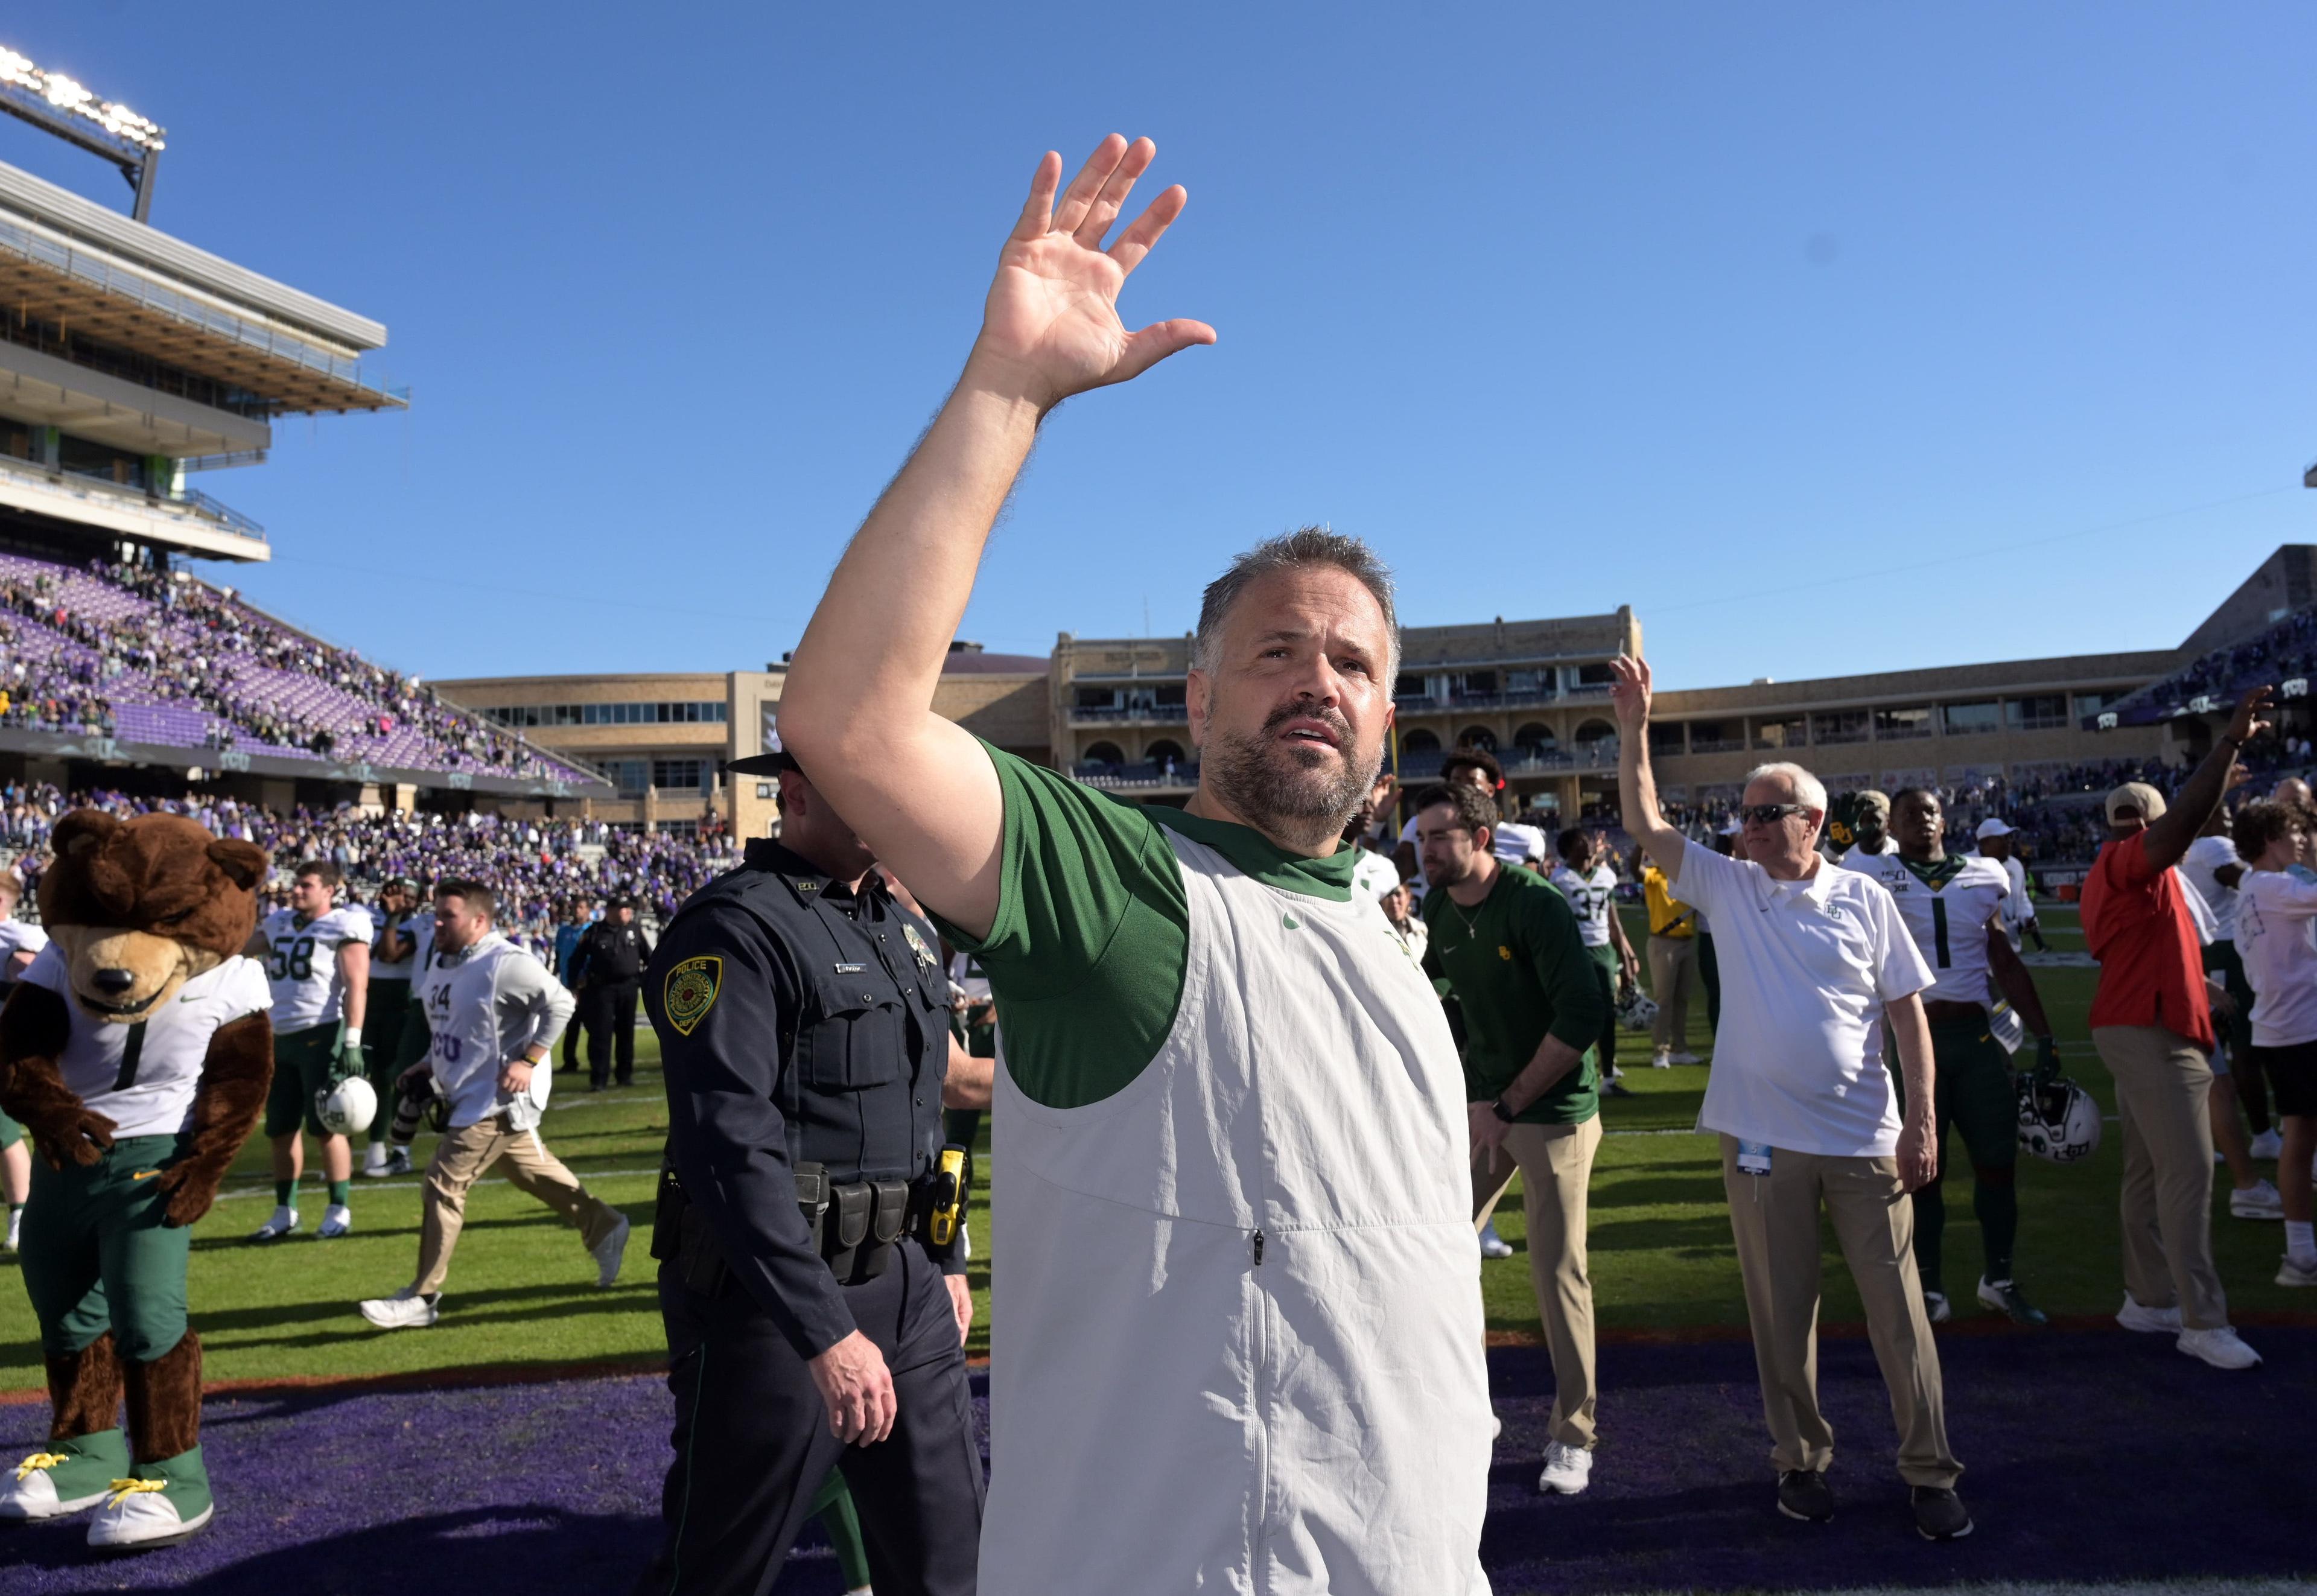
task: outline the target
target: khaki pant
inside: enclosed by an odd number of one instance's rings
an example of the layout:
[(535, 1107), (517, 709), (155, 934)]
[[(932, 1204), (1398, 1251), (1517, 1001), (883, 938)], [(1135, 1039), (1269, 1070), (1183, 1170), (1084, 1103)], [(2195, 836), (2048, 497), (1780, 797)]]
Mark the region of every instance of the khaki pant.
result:
[(2133, 1297), (2145, 1307), (2178, 1306), (2187, 1328), (2218, 1328), (2228, 1323), (2225, 1296), (2214, 1263), (2210, 1230), (2214, 1152), (2209, 1101), (2213, 1076), (2208, 1059), (2192, 1042), (2161, 1027), (2119, 1026), (2094, 1027), (2091, 1038), (2116, 1083), (2125, 1159), (2120, 1195), (2125, 1282)]
[(1587, 1208), (1590, 1170), (1603, 1134), (1597, 1116), (1576, 1125), (1516, 1124), (1508, 1127), (1504, 1145), (1486, 1163), (1476, 1160), (1473, 1170), (1473, 1210), (1478, 1229), (1517, 1170), (1523, 1179), (1528, 1256), (1534, 1288), (1555, 1372), (1557, 1393), (1552, 1418), (1551, 1439), (1564, 1445), (1590, 1448), (1596, 1440), (1596, 1356), (1592, 1294), (1587, 1263)]
[(472, 1125), (447, 1132), (438, 1141), (425, 1179), (417, 1294), (440, 1292), (462, 1226), (466, 1195), (473, 1184), (503, 1158), (509, 1182), (549, 1206), (581, 1231), (585, 1244), (592, 1251), (615, 1230), (622, 1216), (615, 1209), (586, 1192), (581, 1183), (544, 1145), (535, 1128), (511, 1134), (495, 1114)]
[(1826, 1212), (1862, 1300), (1874, 1350), (1891, 1398), (1900, 1443), (1898, 1472), (1909, 1484), (1952, 1488), (1962, 1471), (1944, 1434), (1942, 1377), (1912, 1253), (1912, 1204), (1897, 1173), (1896, 1158), (1837, 1157), (1775, 1150), (1768, 1175), (1748, 1174), (1737, 1169), (1737, 1139), (1722, 1136), (1723, 1171), (1776, 1468), (1823, 1471), (1831, 1461), (1833, 1433), (1819, 1409), (1816, 1387), (1816, 1329), (1820, 1291), (1820, 1206)]
[(1687, 1009), (1696, 969), (1696, 937), (1651, 936), (1647, 944), (1652, 997), (1659, 1006), (1653, 1027), (1652, 1043), (1655, 1049), (1680, 1051), (1686, 1048)]

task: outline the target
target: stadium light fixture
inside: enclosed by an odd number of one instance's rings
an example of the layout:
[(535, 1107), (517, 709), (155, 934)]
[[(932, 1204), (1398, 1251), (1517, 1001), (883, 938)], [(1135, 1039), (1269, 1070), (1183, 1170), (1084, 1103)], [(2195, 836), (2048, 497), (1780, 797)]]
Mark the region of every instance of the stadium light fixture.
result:
[(148, 222), (159, 156), (166, 147), (165, 129), (119, 103), (103, 100), (76, 80), (60, 73), (44, 71), (19, 52), (0, 44), (0, 109), (115, 164), (122, 172), (135, 193), (131, 216), (139, 222)]

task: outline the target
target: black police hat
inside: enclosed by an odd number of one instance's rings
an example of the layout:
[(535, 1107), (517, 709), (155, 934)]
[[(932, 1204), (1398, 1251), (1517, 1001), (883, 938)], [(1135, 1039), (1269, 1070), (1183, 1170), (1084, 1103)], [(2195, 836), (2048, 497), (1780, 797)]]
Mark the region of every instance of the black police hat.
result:
[(729, 774), (753, 776), (775, 776), (783, 771), (801, 768), (783, 749), (777, 731), (767, 733), (765, 750), (758, 755), (725, 762), (723, 768)]

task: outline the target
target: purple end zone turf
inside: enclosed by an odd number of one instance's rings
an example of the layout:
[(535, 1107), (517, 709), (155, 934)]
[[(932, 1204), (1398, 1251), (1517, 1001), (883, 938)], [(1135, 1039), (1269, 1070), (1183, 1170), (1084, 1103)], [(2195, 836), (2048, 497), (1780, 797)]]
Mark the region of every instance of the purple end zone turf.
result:
[[(1749, 1348), (1742, 1341), (1602, 1349), (1601, 1440), (1592, 1489), (1579, 1499), (1539, 1498), (1533, 1489), (1551, 1403), (1551, 1367), (1541, 1349), (1498, 1349), (1490, 1358), (1504, 1432), (1483, 1552), (1499, 1592), (1740, 1587), (1803, 1589), (1958, 1581), (2290, 1574), (2317, 1565), (2304, 1534), (2307, 1434), (2317, 1413), (2317, 1330), (2263, 1328), (2247, 1333), (2268, 1362), (2252, 1374), (2222, 1374), (2178, 1354), (2168, 1339), (2088, 1331), (1954, 1337), (1942, 1342), (1951, 1433), (1979, 1531), (1964, 1541), (1935, 1547), (1915, 1537), (1891, 1461), (1894, 1440), (1886, 1399), (1865, 1342), (1834, 1339), (1821, 1344), (1821, 1396), (1838, 1431), (1835, 1522), (1806, 1526), (1777, 1517)], [(83, 1520), (0, 1533), (0, 1583), (12, 1596), (130, 1588), (277, 1596), (398, 1596), (445, 1577), (497, 1596), (627, 1591), (656, 1543), (658, 1492), (667, 1455), (668, 1397), (657, 1378), (607, 1378), (476, 1389), (220, 1397), (208, 1404), (205, 1441), (220, 1505), (215, 1524), (186, 1545), (129, 1559), (99, 1560), (85, 1547)], [(781, 1596), (820, 1596), (841, 1589), (832, 1557), (811, 1531), (778, 1586)], [(40, 1439), (43, 1409), (0, 1407), (0, 1450), (12, 1459)]]

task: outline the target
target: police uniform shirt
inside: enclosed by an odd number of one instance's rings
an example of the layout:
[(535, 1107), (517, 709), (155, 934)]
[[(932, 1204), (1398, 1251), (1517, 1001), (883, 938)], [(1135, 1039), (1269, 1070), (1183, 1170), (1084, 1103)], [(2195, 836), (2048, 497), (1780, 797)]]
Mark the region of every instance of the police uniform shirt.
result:
[(622, 927), (606, 919), (592, 927), (582, 939), (575, 957), (577, 973), (585, 978), (622, 982), (638, 979), (651, 950), (640, 928), (632, 923)]
[[(742, 865), (695, 893), (665, 930), (642, 996), (662, 1045), (673, 1162), (687, 1201), (703, 1211), (727, 1265), (801, 1357), (815, 1357), (856, 1328), (841, 1287), (820, 1255), (798, 1204), (792, 1160), (823, 1163), (832, 1184), (925, 1177), (941, 1142), (941, 1091), (948, 1057), (947, 983), (930, 925), (901, 909), (873, 871), (854, 892), (773, 840), (749, 841)], [(963, 1273), (962, 1257), (941, 1261), (944, 1273)]]
[(211, 1037), (219, 1028), (248, 1016), (266, 1013), (273, 1002), (264, 968), (256, 960), (237, 955), (187, 981), (165, 1005), (155, 1006), (148, 1019), (132, 1025), (100, 1020), (87, 1014), (71, 994), (68, 966), (60, 948), (52, 944), (37, 955), (22, 980), (58, 993), (69, 1014), (68, 1039), (58, 1063), (62, 1080), (91, 1110), (115, 1121), (115, 1139), (177, 1133), (185, 1128)]
[(368, 946), (373, 934), (369, 914), (358, 908), (341, 905), (309, 921), (288, 908), (273, 911), (262, 924), (261, 934), (269, 949), (265, 969), (273, 994), (273, 1027), (278, 1035), (337, 1022), (342, 1017), (344, 989), (337, 963), (338, 947), (349, 942)]

